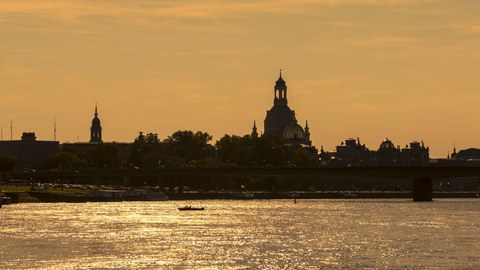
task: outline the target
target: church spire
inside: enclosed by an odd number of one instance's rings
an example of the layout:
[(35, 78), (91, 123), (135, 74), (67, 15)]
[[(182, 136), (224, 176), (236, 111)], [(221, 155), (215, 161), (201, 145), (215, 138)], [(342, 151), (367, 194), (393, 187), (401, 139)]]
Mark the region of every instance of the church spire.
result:
[(252, 138), (258, 138), (258, 134), (256, 125), (256, 121), (254, 121), (254, 122), (251, 135)]
[(453, 152), (450, 157), (452, 158), (456, 158), (457, 156), (456, 143), (454, 140), (454, 145)]
[(308, 124), (308, 120), (306, 120), (305, 129), (304, 128), (305, 132), (305, 141), (308, 143), (310, 143), (310, 133)]

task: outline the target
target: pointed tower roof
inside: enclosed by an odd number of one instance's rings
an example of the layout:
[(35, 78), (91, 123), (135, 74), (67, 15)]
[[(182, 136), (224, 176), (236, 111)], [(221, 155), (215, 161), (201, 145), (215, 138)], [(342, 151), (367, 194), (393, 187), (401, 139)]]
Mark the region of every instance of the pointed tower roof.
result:
[(92, 120), (92, 127), (100, 127), (100, 119), (98, 117), (98, 112), (97, 103), (95, 106), (94, 118)]
[(276, 82), (276, 86), (285, 86), (285, 82), (282, 77), (282, 71), (280, 68), (279, 77)]
[(255, 120), (252, 128), (252, 132), (251, 134), (252, 138), (257, 138), (258, 136), (257, 128), (256, 126), (256, 122)]

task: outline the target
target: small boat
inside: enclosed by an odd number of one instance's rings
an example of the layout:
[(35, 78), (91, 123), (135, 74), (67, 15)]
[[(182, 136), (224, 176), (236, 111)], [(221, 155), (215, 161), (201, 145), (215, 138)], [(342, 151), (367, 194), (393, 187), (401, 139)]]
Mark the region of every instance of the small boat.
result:
[(183, 211), (202, 211), (206, 209), (203, 207), (198, 207), (186, 206), (184, 207), (179, 207), (178, 210)]

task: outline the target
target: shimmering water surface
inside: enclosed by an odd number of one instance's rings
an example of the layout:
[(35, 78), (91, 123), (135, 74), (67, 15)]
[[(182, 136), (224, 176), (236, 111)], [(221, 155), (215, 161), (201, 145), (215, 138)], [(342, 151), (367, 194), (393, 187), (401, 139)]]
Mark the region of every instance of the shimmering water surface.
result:
[(0, 269), (7, 269), (245, 269), (450, 269), (480, 269), (480, 200), (437, 200), (431, 203), (414, 203), (408, 200), (301, 200), (296, 204), (288, 200), (244, 201), (193, 201), (187, 203), (197, 206), (205, 206), (205, 211), (180, 212), (176, 209), (186, 202), (149, 202), (20, 204), (6, 206), (0, 210)]

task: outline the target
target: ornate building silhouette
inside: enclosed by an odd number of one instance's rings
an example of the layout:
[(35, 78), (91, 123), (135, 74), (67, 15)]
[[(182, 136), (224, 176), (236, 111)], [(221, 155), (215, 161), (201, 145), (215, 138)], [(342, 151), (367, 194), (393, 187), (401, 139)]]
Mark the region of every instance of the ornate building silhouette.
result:
[(90, 142), (93, 143), (101, 143), (102, 141), (102, 129), (100, 121), (99, 117), (98, 119), (97, 104), (95, 107), (95, 111), (93, 120), (92, 121), (92, 125), (90, 129), (91, 132), (89, 133), (91, 134), (90, 138)]
[(319, 157), (326, 165), (345, 166), (424, 166), (428, 165), (430, 160), (429, 153), (429, 147), (426, 147), (423, 142), (414, 141), (407, 145), (402, 149), (387, 138), (383, 141), (381, 143), (377, 151), (368, 149), (365, 144), (361, 144), (359, 139), (349, 138), (336, 147), (336, 151), (330, 152), (325, 152), (322, 147)]
[(274, 105), (267, 113), (264, 123), (264, 132), (263, 136), (273, 138), (283, 139), (287, 143), (295, 144), (311, 145), (308, 123), (307, 122), (304, 130), (297, 122), (295, 111), (290, 109), (288, 105), (287, 94), (287, 87), (285, 81), (283, 80), (281, 70), (280, 71), (279, 77), (274, 87)]

